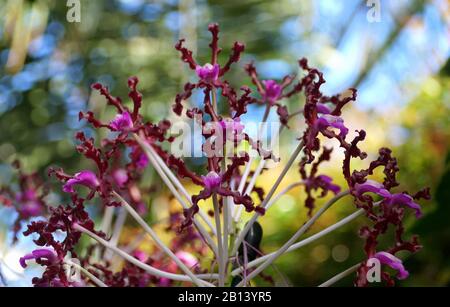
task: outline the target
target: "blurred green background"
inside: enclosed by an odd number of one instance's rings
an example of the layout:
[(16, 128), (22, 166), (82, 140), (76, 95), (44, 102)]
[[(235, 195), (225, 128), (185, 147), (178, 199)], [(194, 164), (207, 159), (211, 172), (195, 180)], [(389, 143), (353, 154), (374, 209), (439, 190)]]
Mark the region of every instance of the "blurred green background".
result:
[[(127, 98), (126, 79), (135, 74), (141, 79), (140, 88), (144, 96), (144, 114), (147, 120), (173, 119), (170, 106), (176, 94), (193, 75), (181, 62), (172, 45), (183, 36), (201, 63), (209, 57), (207, 24), (217, 21), (221, 27), (222, 57), (226, 57), (233, 42), (238, 39), (246, 44), (246, 51), (239, 67), (232, 70), (229, 77), (232, 85), (251, 84), (241, 69), (244, 63), (254, 59), (263, 78), (281, 79), (287, 73), (297, 72), (297, 58), (307, 57), (312, 65), (323, 70), (327, 82), (324, 87), (325, 94), (337, 93), (356, 86), (359, 91), (358, 101), (346, 110), (344, 118), (352, 130), (364, 128), (368, 135), (363, 147), (372, 159), (380, 146), (391, 146), (399, 161), (401, 189), (415, 192), (425, 185), (432, 188), (433, 200), (424, 204), (425, 217), (419, 221), (407, 220), (408, 233), (419, 233), (424, 249), (405, 262), (412, 276), (398, 285), (405, 286), (447, 286), (450, 281), (450, 146), (450, 8), (447, 0), (403, 0), (399, 1), (323, 0), (246, 0), (242, 1), (198, 0), (81, 0), (81, 23), (69, 23), (66, 18), (68, 8), (64, 0), (0, 0), (0, 185), (14, 181), (14, 173), (9, 164), (19, 158), (27, 171), (36, 170), (43, 174), (49, 165), (63, 166), (70, 173), (87, 166), (74, 149), (73, 134), (79, 128), (92, 136), (93, 130), (78, 121), (78, 110), (92, 109), (106, 118), (111, 116), (100, 98), (90, 92), (90, 84), (99, 81), (107, 84), (115, 95)], [(281, 257), (276, 264), (277, 270), (268, 270), (280, 285), (316, 285), (361, 260), (363, 241), (357, 237), (357, 231), (364, 222), (363, 218), (297, 251)], [(304, 193), (295, 190), (284, 196), (269, 214), (261, 219), (264, 228), (263, 251), (268, 252), (283, 244), (305, 220)], [(30, 239), (21, 237), (18, 245), (10, 246), (10, 235), (6, 230), (15, 217), (10, 209), (0, 209), (0, 255), (8, 266), (18, 270), (17, 257), (29, 248)], [(326, 213), (312, 229), (312, 234), (354, 211), (350, 200), (342, 200), (335, 208)], [(289, 153), (294, 145), (292, 139), (300, 134), (303, 125), (298, 120), (282, 140), (282, 153)], [(341, 152), (336, 150), (334, 159), (320, 170), (339, 176)], [(11, 285), (29, 285), (29, 276), (17, 275), (4, 268)], [(369, 22), (370, 3), (380, 3), (379, 22)], [(299, 179), (297, 171), (292, 169), (282, 187)], [(296, 111), (302, 104), (302, 100), (297, 98), (288, 102), (289, 110)], [(259, 117), (264, 112), (256, 107), (249, 113)], [(341, 281), (338, 285), (352, 285), (351, 277)], [(270, 188), (270, 182), (261, 182), (262, 187)], [(345, 184), (340, 177), (338, 183)]]

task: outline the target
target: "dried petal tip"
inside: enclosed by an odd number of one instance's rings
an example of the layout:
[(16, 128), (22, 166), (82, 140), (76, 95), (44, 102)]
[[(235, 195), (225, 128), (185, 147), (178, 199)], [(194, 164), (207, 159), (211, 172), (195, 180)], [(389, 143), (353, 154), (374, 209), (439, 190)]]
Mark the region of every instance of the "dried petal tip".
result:
[(221, 176), (216, 173), (217, 172), (211, 171), (206, 176), (202, 176), (203, 183), (206, 189), (210, 191), (216, 190), (220, 185), (221, 183)]
[(52, 263), (56, 261), (57, 257), (56, 253), (52, 250), (48, 249), (36, 249), (30, 253), (25, 255), (19, 259), (20, 265), (24, 268), (28, 267), (27, 266), (26, 261), (34, 259), (38, 260), (42, 260), (42, 258), (46, 259), (48, 262)]
[(127, 131), (133, 128), (133, 123), (130, 115), (128, 112), (124, 112), (116, 115), (115, 119), (110, 122), (110, 125), (114, 130), (119, 131)]
[(85, 170), (87, 171), (82, 171), (74, 175), (73, 178), (69, 179), (63, 187), (63, 191), (67, 193), (73, 193), (75, 192), (73, 188), (74, 185), (83, 185), (92, 189), (96, 189), (100, 184), (100, 183), (97, 177), (93, 172), (89, 171)]
[(387, 265), (398, 272), (397, 277), (400, 280), (406, 279), (409, 275), (409, 272), (405, 269), (401, 260), (393, 255), (387, 252), (378, 252), (372, 257), (378, 259), (381, 263)]
[(278, 100), (281, 95), (282, 89), (281, 85), (277, 84), (277, 82), (273, 80), (265, 80), (261, 82), (264, 84), (265, 88), (264, 99), (272, 105)]
[(195, 70), (198, 77), (202, 80), (209, 83), (214, 83), (218, 78), (220, 70), (220, 68), (218, 64), (213, 65), (209, 63), (207, 63), (203, 66), (197, 65)]

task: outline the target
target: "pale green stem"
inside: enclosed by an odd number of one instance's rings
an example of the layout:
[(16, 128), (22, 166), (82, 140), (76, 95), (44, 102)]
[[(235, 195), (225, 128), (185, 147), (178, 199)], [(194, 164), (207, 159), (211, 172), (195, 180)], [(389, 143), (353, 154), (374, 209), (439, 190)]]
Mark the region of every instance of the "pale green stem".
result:
[[(143, 149), (152, 164), (162, 179), (174, 196), (180, 203), (184, 209), (188, 209), (188, 206), (176, 189), (173, 184), (166, 175), (151, 153), (149, 149), (150, 145), (144, 141), (138, 136), (135, 133), (134, 137)], [(198, 221), (196, 216), (194, 216), (193, 219), (194, 224), (200, 233), (206, 241), (216, 255), (217, 255), (217, 246), (210, 235), (199, 221)]]
[(218, 204), (217, 194), (213, 194), (213, 198), (214, 214), (216, 226), (217, 235), (218, 255), (218, 261), (217, 259), (219, 270), (219, 286), (222, 287), (224, 286), (225, 275), (224, 264), (224, 255), (223, 244), (222, 240), (223, 240), (221, 228), (220, 213), (219, 202)]
[[(337, 229), (345, 225), (354, 220), (365, 212), (363, 209), (359, 209), (350, 215), (336, 223), (309, 237), (296, 243), (291, 245), (284, 253), (290, 252), (296, 250), (309, 244), (332, 232)], [(265, 255), (254, 260), (250, 262), (246, 265), (246, 269), (252, 268), (261, 263), (262, 263), (276, 253), (272, 251), (272, 253)], [(231, 275), (235, 276), (239, 274), (243, 271), (244, 267), (239, 267), (232, 271)]]
[[(112, 235), (110, 241), (110, 243), (116, 246), (117, 246), (119, 241), (122, 230), (126, 220), (127, 215), (127, 211), (122, 208), (120, 208), (116, 220), (114, 224)], [(105, 253), (105, 258), (109, 260), (112, 258), (113, 254), (111, 250), (107, 250)]]
[[(192, 281), (191, 277), (181, 274), (176, 274), (163, 271), (155, 268), (147, 264), (140, 261), (131, 255), (125, 252), (119, 248), (111, 244), (107, 241), (78, 224), (74, 224), (73, 227), (74, 229), (83, 233), (87, 235), (95, 240), (101, 244), (106, 248), (110, 249), (129, 262), (138, 267), (155, 276), (162, 278), (166, 278), (177, 281), (190, 282)], [(197, 278), (204, 278), (215, 277), (210, 274), (204, 274), (200, 275), (196, 275)], [(213, 284), (209, 284), (210, 286), (214, 286)]]
[[(162, 159), (150, 145), (148, 149), (157, 161), (162, 169), (176, 187), (179, 189), (191, 206), (193, 205), (191, 196), (184, 187), (176, 176), (175, 176)], [(199, 207), (199, 211), (198, 213), (202, 219), (203, 219), (214, 235), (216, 235), (215, 230), (210, 220), (203, 210), (202, 211)]]
[[(245, 184), (248, 176), (249, 175), (251, 170), (251, 166), (255, 158), (252, 154), (244, 169), (238, 188), (238, 192), (242, 194), (244, 189)], [(242, 212), (242, 206), (238, 206), (240, 207), (235, 207), (233, 211), (233, 217), (235, 221), (235, 222), (239, 222), (240, 216)], [(270, 112), (271, 109), (269, 104), (267, 104), (262, 120), (262, 124), (266, 122), (269, 116)], [(258, 134), (257, 137), (261, 137), (260, 136), (262, 132), (262, 128), (263, 126), (261, 125), (258, 130)]]
[(163, 250), (177, 265), (184, 273), (188, 275), (197, 286), (205, 286), (205, 282), (198, 279), (190, 270), (162, 241), (155, 232), (140, 216), (132, 207), (129, 203), (122, 198), (117, 192), (113, 191), (113, 195), (122, 203), (122, 205), (128, 212), (138, 223), (151, 237), (159, 248)]
[(87, 277), (98, 286), (101, 287), (109, 287), (94, 275), (84, 268), (76, 263), (73, 262), (68, 260), (63, 261), (68, 265), (76, 267), (78, 269)]
[[(349, 191), (345, 191), (338, 194), (334, 197), (322, 207), (318, 211), (315, 215), (302, 226), (283, 246), (269, 257), (268, 259), (259, 266), (252, 272), (249, 274), (248, 279), (250, 280), (262, 272), (266, 268), (270, 265), (281, 255), (302, 235), (310, 228), (321, 215), (335, 203), (340, 199), (350, 193)], [(243, 282), (241, 282), (236, 286), (242, 286)]]
[[(303, 142), (300, 142), (296, 148), (279, 176), (269, 192), (260, 206), (265, 209), (267, 204), (270, 200), (273, 195), (281, 182), (282, 181), (292, 165), (301, 151), (303, 147)], [(231, 254), (235, 254), (246, 235), (253, 225), (254, 222), (259, 218), (260, 214), (255, 212), (251, 219), (240, 233), (236, 241)]]
[(318, 286), (319, 287), (328, 287), (334, 284), (344, 278), (350, 275), (356, 271), (360, 266), (361, 264), (359, 263), (336, 275), (327, 281)]
[(273, 204), (274, 204), (284, 195), (290, 191), (290, 190), (295, 188), (296, 187), (303, 185), (305, 183), (302, 181), (298, 182), (296, 182), (289, 185), (278, 194), (269, 201), (266, 206), (266, 212), (271, 208)]

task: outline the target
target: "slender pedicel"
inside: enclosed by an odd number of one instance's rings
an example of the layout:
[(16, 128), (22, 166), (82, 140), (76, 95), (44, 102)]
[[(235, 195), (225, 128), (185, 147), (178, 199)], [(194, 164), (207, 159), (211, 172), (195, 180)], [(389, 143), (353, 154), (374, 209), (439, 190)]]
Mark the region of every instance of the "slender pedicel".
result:
[(123, 206), (128, 212), (139, 224), (151, 237), (160, 249), (162, 249), (178, 266), (182, 271), (190, 277), (196, 285), (200, 286), (204, 286), (203, 282), (197, 278), (195, 276), (185, 264), (167, 247), (153, 230), (127, 202), (116, 192), (113, 192), (113, 195), (119, 199)]
[[(271, 198), (275, 192), (279, 185), (301, 151), (303, 147), (303, 142), (300, 142), (294, 151), (286, 165), (269, 192), (260, 206), (265, 209), (268, 202)], [(237, 239), (233, 248), (232, 254), (234, 254), (244, 238), (247, 233), (252, 226), (252, 224), (259, 218), (260, 214), (256, 212), (252, 217), (245, 227), (240, 233)]]
[[(87, 235), (95, 240), (101, 244), (106, 248), (110, 249), (129, 262), (146, 271), (151, 274), (159, 277), (166, 278), (178, 281), (186, 281), (193, 282), (190, 276), (180, 274), (176, 274), (163, 271), (155, 268), (140, 261), (134, 257), (123, 251), (119, 248), (110, 244), (105, 240), (88, 230), (78, 224), (74, 224), (72, 227), (76, 230), (81, 232)], [(212, 284), (208, 283), (208, 286), (215, 286)]]
[(263, 263), (258, 267), (251, 273), (249, 274), (248, 278), (251, 279), (255, 277), (271, 264), (291, 246), (300, 236), (304, 234), (319, 217), (335, 203), (340, 199), (350, 193), (349, 191), (344, 191), (333, 197), (329, 202), (319, 209), (315, 215), (309, 220), (278, 250)]

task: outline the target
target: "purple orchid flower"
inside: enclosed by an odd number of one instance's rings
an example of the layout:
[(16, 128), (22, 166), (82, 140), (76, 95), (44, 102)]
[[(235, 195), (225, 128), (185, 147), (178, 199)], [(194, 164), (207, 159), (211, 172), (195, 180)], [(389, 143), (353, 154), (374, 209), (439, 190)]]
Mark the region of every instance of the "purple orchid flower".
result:
[(398, 272), (396, 277), (400, 280), (406, 279), (409, 275), (409, 272), (405, 269), (401, 260), (393, 255), (387, 252), (378, 252), (372, 257), (378, 259), (381, 263), (387, 265)]
[(213, 64), (207, 63), (203, 66), (197, 65), (195, 69), (197, 76), (202, 80), (208, 83), (215, 83), (215, 81), (217, 81), (219, 74), (220, 70), (220, 66), (217, 64), (211, 65)]
[(41, 260), (43, 258), (47, 260), (48, 262), (52, 263), (56, 262), (57, 258), (57, 254), (52, 250), (48, 249), (36, 249), (30, 253), (25, 255), (19, 259), (20, 265), (24, 268), (28, 267), (27, 266), (26, 261), (34, 259), (39, 260), (37, 259)]
[(384, 203), (390, 206), (399, 205), (406, 206), (414, 210), (415, 210), (417, 219), (422, 216), (421, 206), (415, 203), (413, 198), (409, 195), (404, 193), (400, 193), (392, 194), (380, 183), (376, 182), (372, 180), (368, 180), (361, 184), (355, 184), (354, 191), (355, 189), (356, 196), (361, 197), (364, 193), (371, 192), (377, 194), (384, 198)]
[(344, 126), (344, 122), (343, 119), (337, 116), (329, 115), (330, 114), (325, 114), (323, 115), (317, 119), (316, 123), (316, 127), (320, 130), (324, 130), (330, 127), (336, 128), (340, 130), (340, 135), (341, 137), (345, 137), (348, 133), (348, 128)]
[(210, 171), (206, 176), (202, 176), (202, 178), (205, 188), (206, 189), (210, 191), (214, 191), (218, 189), (220, 187), (221, 183), (221, 176), (215, 172), (214, 171)]
[(116, 115), (116, 117), (110, 123), (110, 125), (114, 130), (119, 131), (127, 131), (133, 128), (133, 122), (130, 113), (125, 111), (125, 112)]
[(73, 188), (74, 185), (83, 185), (90, 188), (94, 190), (95, 189), (100, 185), (100, 183), (96, 175), (91, 171), (86, 170), (75, 174), (72, 178), (67, 181), (63, 187), (63, 191), (67, 193), (73, 193), (75, 192)]
[(264, 84), (265, 88), (264, 96), (264, 100), (267, 101), (272, 105), (278, 100), (281, 95), (282, 91), (282, 86), (277, 83), (276, 81), (272, 80), (265, 80), (261, 82)]

